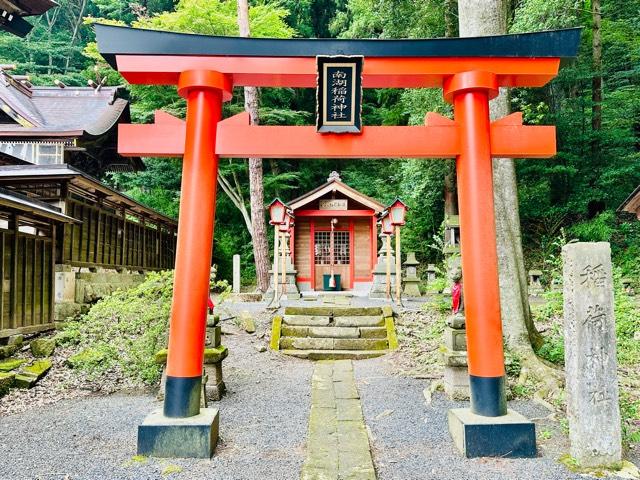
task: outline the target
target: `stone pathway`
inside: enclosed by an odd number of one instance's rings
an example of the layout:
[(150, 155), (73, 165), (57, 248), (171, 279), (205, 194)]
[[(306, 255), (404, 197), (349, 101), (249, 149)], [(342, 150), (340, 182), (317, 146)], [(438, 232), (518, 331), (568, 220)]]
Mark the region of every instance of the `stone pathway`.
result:
[(352, 360), (339, 360), (337, 361), (321, 361), (316, 363), (312, 379), (312, 403), (310, 412), (307, 445), (307, 454), (302, 471), (301, 480), (372, 480), (376, 479), (369, 443), (358, 392), (355, 384)]

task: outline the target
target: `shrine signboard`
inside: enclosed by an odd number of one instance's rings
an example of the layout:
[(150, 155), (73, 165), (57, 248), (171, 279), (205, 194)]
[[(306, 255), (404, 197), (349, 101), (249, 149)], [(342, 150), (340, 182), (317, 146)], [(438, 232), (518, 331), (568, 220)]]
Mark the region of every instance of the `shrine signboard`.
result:
[(317, 95), (317, 131), (321, 133), (360, 133), (362, 128), (361, 115), (363, 56), (358, 56), (316, 56), (318, 74)]

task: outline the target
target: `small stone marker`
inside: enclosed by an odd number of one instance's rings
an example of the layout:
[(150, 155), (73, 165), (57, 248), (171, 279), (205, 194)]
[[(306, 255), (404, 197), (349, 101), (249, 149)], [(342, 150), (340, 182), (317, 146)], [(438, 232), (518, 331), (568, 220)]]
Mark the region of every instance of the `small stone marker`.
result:
[(240, 263), (240, 255), (233, 255), (233, 293), (240, 293), (241, 286)]
[(582, 467), (613, 467), (621, 461), (621, 431), (618, 395), (614, 303), (610, 245), (605, 242), (592, 243), (574, 243), (563, 246), (565, 368), (566, 372), (567, 407), (572, 455)]

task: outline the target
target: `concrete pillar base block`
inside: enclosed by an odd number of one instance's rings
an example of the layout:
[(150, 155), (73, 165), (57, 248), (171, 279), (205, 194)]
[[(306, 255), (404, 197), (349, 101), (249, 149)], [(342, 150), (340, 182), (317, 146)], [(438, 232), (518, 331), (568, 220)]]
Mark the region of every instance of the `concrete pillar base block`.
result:
[(487, 457), (520, 458), (531, 458), (536, 456), (537, 452), (536, 445), (535, 424), (522, 415), (510, 409), (506, 415), (498, 417), (487, 417), (474, 414), (469, 408), (449, 409), (448, 416), (449, 431), (456, 446), (466, 458)]
[(166, 458), (210, 458), (213, 454), (218, 439), (219, 427), (219, 414), (218, 409), (210, 408), (202, 408), (199, 415), (186, 418), (171, 418), (163, 416), (162, 409), (156, 410), (149, 414), (138, 428), (138, 436), (137, 451), (138, 455)]

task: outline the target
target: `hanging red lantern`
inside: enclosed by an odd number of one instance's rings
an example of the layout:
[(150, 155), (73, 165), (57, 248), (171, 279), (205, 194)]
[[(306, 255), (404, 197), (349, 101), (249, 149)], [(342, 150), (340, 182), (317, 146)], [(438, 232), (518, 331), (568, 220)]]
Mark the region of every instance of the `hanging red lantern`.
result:
[(394, 231), (393, 223), (390, 215), (388, 213), (381, 219), (382, 233), (385, 235), (392, 235)]
[(282, 233), (287, 233), (289, 230), (293, 222), (293, 217), (289, 210), (285, 209), (285, 213), (283, 222), (279, 225), (279, 231)]
[(268, 208), (269, 208), (270, 218), (270, 225), (281, 225), (285, 220), (286, 208), (285, 204), (276, 198), (276, 199), (272, 201)]
[(406, 212), (408, 208), (405, 203), (400, 200), (401, 199), (396, 199), (391, 205), (388, 209), (392, 224), (395, 226), (401, 226), (405, 224), (405, 218)]

